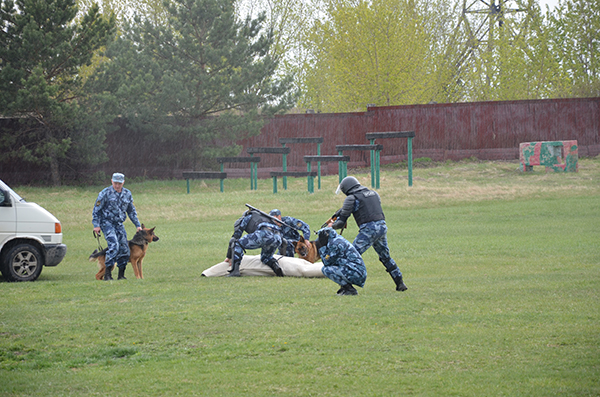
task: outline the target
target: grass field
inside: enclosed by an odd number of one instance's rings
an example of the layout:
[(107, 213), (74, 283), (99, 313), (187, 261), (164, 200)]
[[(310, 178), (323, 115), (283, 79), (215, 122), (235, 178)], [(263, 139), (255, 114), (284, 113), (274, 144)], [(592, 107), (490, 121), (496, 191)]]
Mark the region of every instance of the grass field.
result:
[[(160, 240), (150, 245), (144, 268), (145, 280), (136, 280), (129, 266), (126, 281), (95, 281), (96, 265), (86, 259), (98, 244), (92, 236), (91, 208), (102, 186), (50, 188), (12, 187), (22, 196), (47, 208), (61, 220), (68, 252), (64, 261), (55, 268), (45, 268), (36, 283), (5, 283), (0, 276), (0, 396), (157, 396), (190, 395), (225, 396), (399, 396), (600, 396), (600, 158), (582, 160), (578, 174), (546, 174), (540, 166), (532, 174), (520, 174), (517, 162), (458, 162), (414, 169), (414, 185), (408, 188), (406, 170), (391, 167), (383, 170), (380, 191), (388, 224), (391, 251), (410, 290), (396, 293), (393, 282), (371, 249), (364, 254), (369, 276), (358, 296), (336, 296), (337, 285), (327, 279), (269, 278), (202, 278), (201, 271), (223, 260), (233, 224), (248, 203), (265, 210), (280, 208), (284, 214), (304, 219), (315, 230), (340, 206), (344, 197), (334, 195), (338, 176), (324, 177), (321, 190), (308, 195), (305, 179), (289, 179), (288, 190), (273, 194), (271, 180), (260, 180), (258, 191), (249, 191), (249, 180), (225, 180), (225, 193), (219, 193), (218, 181), (194, 182), (188, 195), (184, 181), (127, 181), (143, 224), (155, 228)], [(352, 241), (358, 229), (352, 220), (343, 235)], [(371, 185), (367, 174), (359, 170), (354, 173), (364, 185)], [(134, 229), (130, 221), (125, 224), (130, 235)]]

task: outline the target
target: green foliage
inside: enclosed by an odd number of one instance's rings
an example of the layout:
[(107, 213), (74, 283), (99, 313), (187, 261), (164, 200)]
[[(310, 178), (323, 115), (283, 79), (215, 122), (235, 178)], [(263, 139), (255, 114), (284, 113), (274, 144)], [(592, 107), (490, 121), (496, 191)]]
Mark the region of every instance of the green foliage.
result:
[(554, 13), (549, 16), (550, 23), (553, 33), (550, 39), (556, 61), (560, 63), (562, 72), (565, 77), (565, 81), (563, 89), (557, 92), (562, 96), (591, 97), (600, 95), (600, 40), (600, 5), (599, 1), (577, 0), (562, 0)]
[[(185, 181), (127, 182), (142, 221), (155, 228), (160, 240), (151, 244), (144, 262), (145, 280), (135, 280), (129, 267), (126, 281), (101, 282), (94, 279), (96, 265), (86, 260), (97, 244), (91, 233), (91, 207), (101, 186), (80, 188), (40, 188), (12, 186), (20, 195), (47, 208), (61, 219), (68, 251), (65, 261), (54, 268), (46, 268), (34, 283), (0, 283), (2, 294), (0, 340), (0, 395), (233, 396), (368, 396), (372, 395), (463, 396), (582, 396), (599, 394), (600, 354), (598, 336), (600, 282), (597, 275), (600, 250), (598, 243), (600, 159), (581, 159), (578, 174), (520, 173), (516, 162), (478, 162), (416, 169), (414, 187), (406, 187), (406, 171), (382, 172), (381, 194), (389, 230), (391, 252), (405, 276), (409, 290), (399, 294), (371, 248), (364, 255), (368, 271), (367, 283), (355, 298), (335, 296), (336, 286), (330, 280), (274, 277), (202, 278), (201, 271), (223, 260), (233, 224), (248, 202), (262, 209), (276, 208), (319, 226), (344, 200), (333, 193), (338, 176), (324, 176), (322, 190), (308, 195), (304, 178), (290, 178), (288, 191), (272, 194), (270, 179), (259, 181), (258, 190), (250, 191), (247, 179), (227, 179), (225, 193), (219, 193), (218, 181), (209, 181), (186, 194)], [(343, 235), (352, 240), (358, 231), (352, 221)], [(358, 174), (359, 181), (369, 183), (366, 174)], [(125, 223), (129, 233), (134, 232), (131, 222)]]
[(264, 117), (289, 109), (295, 96), (289, 92), (290, 82), (288, 78), (278, 79), (274, 76), (278, 64), (269, 54), (273, 36), (262, 28), (264, 17), (237, 22), (231, 0), (180, 0), (168, 4), (169, 22), (157, 24), (152, 20), (136, 18), (135, 22), (125, 26), (121, 35), (105, 54), (112, 60), (103, 64), (99, 73), (89, 85), (94, 91), (108, 93), (105, 111), (121, 117), (129, 128), (140, 130), (158, 145), (177, 139), (189, 141), (188, 149), (171, 158), (163, 158), (167, 163), (197, 162), (206, 157), (237, 154), (240, 148), (232, 144), (236, 140), (259, 133)]
[(303, 100), (304, 106), (329, 112), (364, 110), (369, 103), (381, 106), (422, 103), (437, 99), (440, 90), (439, 75), (434, 65), (437, 58), (432, 50), (435, 39), (427, 29), (426, 21), (431, 12), (421, 1), (395, 1), (381, 0), (376, 2), (354, 1), (329, 2), (326, 11), (327, 18), (321, 23), (317, 22), (306, 46), (312, 49), (314, 55), (307, 65), (308, 70), (304, 86), (306, 91)]
[[(50, 166), (52, 179), (55, 184), (60, 184), (59, 160), (75, 155), (78, 151), (69, 151), (82, 137), (72, 131), (81, 130), (83, 121), (91, 116), (81, 110), (79, 100), (84, 98), (78, 73), (79, 68), (90, 63), (93, 52), (106, 42), (114, 24), (114, 20), (102, 18), (97, 6), (91, 7), (78, 24), (73, 22), (77, 12), (75, 2), (70, 0), (34, 1), (3, 1), (0, 11), (0, 91), (0, 108), (3, 112), (2, 116), (18, 118), (23, 125), (19, 131), (3, 131), (3, 135), (12, 135), (0, 140), (5, 158), (15, 157)], [(102, 136), (103, 131), (101, 127), (87, 130), (85, 135)], [(84, 155), (88, 161), (95, 159), (91, 152), (86, 151)], [(75, 156), (74, 161), (82, 160), (81, 156)]]
[(456, 0), (452, 2), (408, 0), (380, 0), (373, 2), (342, 0), (323, 2), (311, 29), (311, 35), (299, 45), (308, 55), (302, 60), (304, 70), (298, 77), (303, 93), (301, 103), (302, 107), (325, 111), (362, 111), (370, 103), (381, 106), (441, 102), (536, 99), (571, 96), (598, 96), (598, 34), (600, 27), (598, 3), (581, 0), (567, 0), (554, 11), (543, 13), (537, 0), (500, 1), (496, 2)]

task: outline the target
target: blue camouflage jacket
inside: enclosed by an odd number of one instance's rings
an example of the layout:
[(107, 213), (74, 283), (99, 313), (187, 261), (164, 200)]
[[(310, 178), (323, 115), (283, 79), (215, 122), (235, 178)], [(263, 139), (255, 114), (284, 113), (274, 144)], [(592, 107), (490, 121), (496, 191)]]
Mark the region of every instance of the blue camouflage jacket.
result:
[(346, 265), (354, 268), (355, 267), (364, 268), (365, 265), (361, 255), (351, 243), (343, 237), (335, 232), (332, 228), (327, 227), (319, 230), (317, 233), (323, 232), (328, 233), (327, 244), (319, 248), (319, 252), (324, 266), (339, 265)]
[[(311, 233), (309, 225), (305, 222), (296, 218), (288, 216), (283, 216), (282, 220), (285, 224), (296, 227), (302, 231), (305, 240), (310, 240)], [(300, 239), (300, 232), (293, 229), (286, 226), (282, 227), (283, 234), (283, 238), (296, 241)]]
[(128, 216), (132, 222), (137, 227), (141, 227), (136, 210), (133, 204), (133, 200), (131, 192), (127, 189), (123, 188), (121, 193), (117, 193), (111, 185), (100, 192), (93, 208), (93, 217), (92, 222), (94, 227), (101, 227), (104, 222), (116, 224), (125, 222)]

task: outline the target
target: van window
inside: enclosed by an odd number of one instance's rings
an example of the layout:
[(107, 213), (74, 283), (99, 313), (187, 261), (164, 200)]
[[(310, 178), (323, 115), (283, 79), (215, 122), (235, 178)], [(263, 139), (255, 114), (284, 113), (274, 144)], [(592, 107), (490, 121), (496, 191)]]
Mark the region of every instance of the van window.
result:
[(1, 190), (5, 192), (10, 192), (16, 197), (19, 202), (23, 202), (27, 201), (22, 198), (7, 185), (1, 180), (0, 181), (0, 190)]

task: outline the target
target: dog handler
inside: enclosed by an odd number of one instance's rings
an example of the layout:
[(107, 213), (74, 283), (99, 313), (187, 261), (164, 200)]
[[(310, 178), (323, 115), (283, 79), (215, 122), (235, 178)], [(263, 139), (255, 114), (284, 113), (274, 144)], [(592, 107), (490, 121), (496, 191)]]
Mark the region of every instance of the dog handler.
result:
[(340, 191), (347, 196), (340, 211), (339, 216), (335, 222), (328, 224), (334, 229), (339, 229), (343, 227), (350, 215), (353, 215), (356, 222), (359, 227), (359, 232), (353, 242), (353, 245), (361, 255), (370, 247), (373, 246), (386, 270), (395, 282), (397, 291), (406, 291), (408, 287), (404, 284), (402, 274), (394, 260), (391, 258), (387, 240), (387, 228), (379, 194), (374, 191), (362, 186), (356, 178), (352, 176), (348, 176), (342, 180), (337, 189), (336, 193), (337, 195)]
[(119, 270), (118, 279), (125, 279), (125, 271), (130, 255), (130, 253), (126, 231), (123, 225), (128, 216), (139, 232), (142, 228), (135, 209), (131, 192), (127, 189), (123, 187), (125, 179), (123, 173), (114, 173), (111, 180), (112, 186), (107, 187), (100, 192), (94, 206), (92, 216), (93, 229), (95, 233), (100, 234), (100, 230), (104, 234), (108, 247), (105, 261), (106, 265), (106, 271), (104, 276), (104, 280), (113, 280), (112, 276), (112, 272), (115, 261)]

